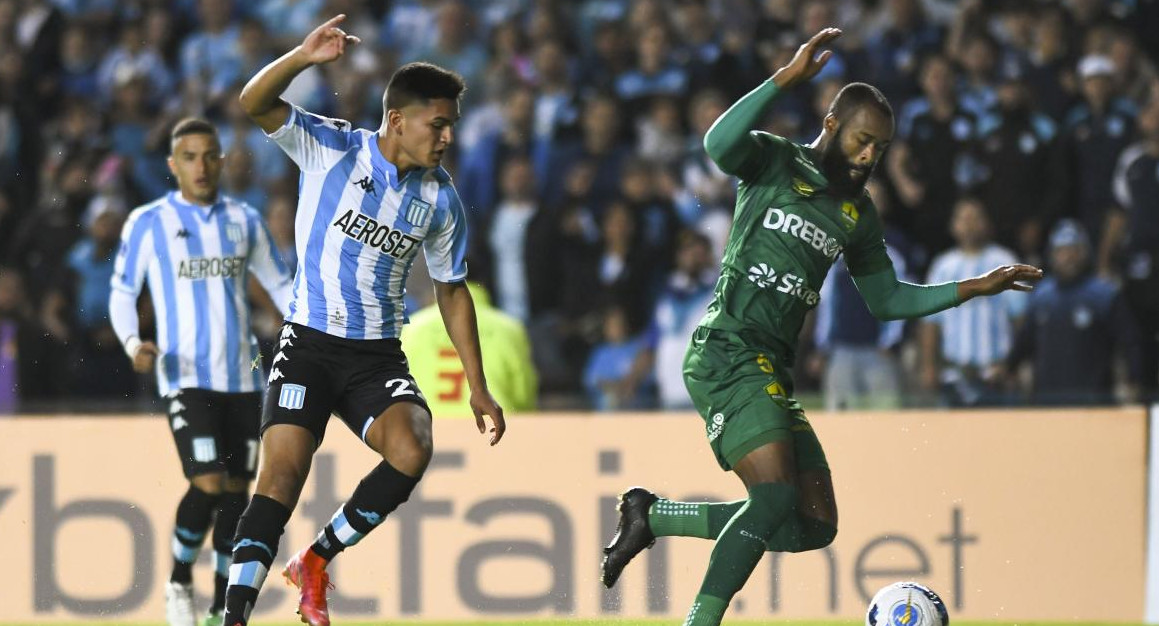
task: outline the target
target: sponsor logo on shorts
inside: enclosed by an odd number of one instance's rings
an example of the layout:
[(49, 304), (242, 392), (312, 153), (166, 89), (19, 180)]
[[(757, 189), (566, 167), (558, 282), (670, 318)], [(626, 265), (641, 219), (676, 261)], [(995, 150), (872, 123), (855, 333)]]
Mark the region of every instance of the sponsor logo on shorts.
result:
[(289, 410), (297, 410), (303, 408), (306, 391), (306, 387), (295, 384), (283, 384), (279, 396), (278, 405)]
[(717, 413), (712, 416), (707, 429), (707, 436), (710, 443), (720, 436), (723, 430), (723, 425), (725, 421), (724, 415), (721, 413)]

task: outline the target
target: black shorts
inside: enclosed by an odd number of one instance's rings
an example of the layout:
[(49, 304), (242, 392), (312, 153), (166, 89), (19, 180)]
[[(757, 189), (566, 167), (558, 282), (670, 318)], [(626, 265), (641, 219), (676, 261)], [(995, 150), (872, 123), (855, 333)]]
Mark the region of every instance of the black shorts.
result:
[(167, 396), (169, 423), (181, 461), (184, 474), (188, 479), (201, 474), (225, 472), (228, 476), (251, 479), (255, 476), (259, 447), (259, 429), (262, 400), (260, 392), (230, 393), (191, 388), (179, 390)]
[(321, 445), (330, 415), (335, 414), (363, 441), (372, 422), (394, 403), (407, 402), (419, 405), (429, 414), (429, 406), (409, 372), (407, 362), (398, 339), (361, 340), (340, 338), (296, 323), (286, 323), (282, 329), (271, 366), (268, 390), (263, 407), (261, 431), (275, 424), (291, 424), (304, 427), (313, 433), (317, 445)]

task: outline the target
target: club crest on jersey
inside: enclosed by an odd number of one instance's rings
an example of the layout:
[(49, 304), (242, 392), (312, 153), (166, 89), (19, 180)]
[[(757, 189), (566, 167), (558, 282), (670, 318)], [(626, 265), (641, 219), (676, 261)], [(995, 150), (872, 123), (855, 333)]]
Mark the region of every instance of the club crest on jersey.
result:
[(234, 244), (239, 244), (243, 239), (243, 231), (241, 225), (230, 222), (225, 224), (225, 232), (227, 240)]
[(859, 217), (859, 213), (854, 203), (849, 201), (844, 201), (841, 206), (843, 225), (847, 231), (851, 231), (856, 227)]
[(799, 178), (792, 178), (792, 187), (793, 191), (800, 195), (808, 197), (813, 195), (816, 190), (810, 184)]
[(420, 226), (424, 225), (430, 213), (431, 208), (431, 204), (420, 199), (413, 197), (405, 209), (403, 217), (409, 223), (415, 226)]

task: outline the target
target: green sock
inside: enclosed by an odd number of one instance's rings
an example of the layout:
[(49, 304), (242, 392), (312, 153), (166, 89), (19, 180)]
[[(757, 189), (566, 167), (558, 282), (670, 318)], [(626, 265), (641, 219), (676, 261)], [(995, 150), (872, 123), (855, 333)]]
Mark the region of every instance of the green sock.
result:
[(682, 626), (720, 625), (729, 602), (709, 595), (698, 594)]
[(686, 619), (685, 626), (718, 626), (733, 595), (742, 588), (766, 549), (766, 544), (785, 520), (794, 515), (797, 498), (796, 486), (783, 483), (762, 483), (749, 488), (749, 497), (721, 532), (717, 540), (699, 593)]
[[(743, 500), (723, 503), (692, 503), (659, 499), (649, 508), (648, 525), (656, 537), (674, 536), (716, 539), (731, 519), (747, 501)], [(786, 519), (767, 543), (767, 551), (796, 553), (823, 548), (831, 543), (837, 534), (837, 528), (814, 518), (795, 515)]]
[(716, 539), (727, 523), (745, 503), (745, 500), (723, 503), (693, 503), (673, 501), (662, 498), (653, 503), (649, 509), (648, 518), (649, 527), (655, 536), (674, 536)]

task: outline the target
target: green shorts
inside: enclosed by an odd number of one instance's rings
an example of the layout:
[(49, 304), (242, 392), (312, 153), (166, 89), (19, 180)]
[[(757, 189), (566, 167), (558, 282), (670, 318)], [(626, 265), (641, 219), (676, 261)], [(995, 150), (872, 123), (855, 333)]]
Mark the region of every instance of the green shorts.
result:
[(829, 468), (821, 445), (799, 404), (793, 399), (791, 371), (781, 365), (783, 358), (771, 351), (764, 351), (747, 343), (733, 333), (700, 327), (696, 330), (685, 357), (683, 370), (685, 383), (695, 407), (705, 421), (708, 440), (720, 466), (728, 472), (748, 453), (768, 443), (792, 439), (798, 471)]

